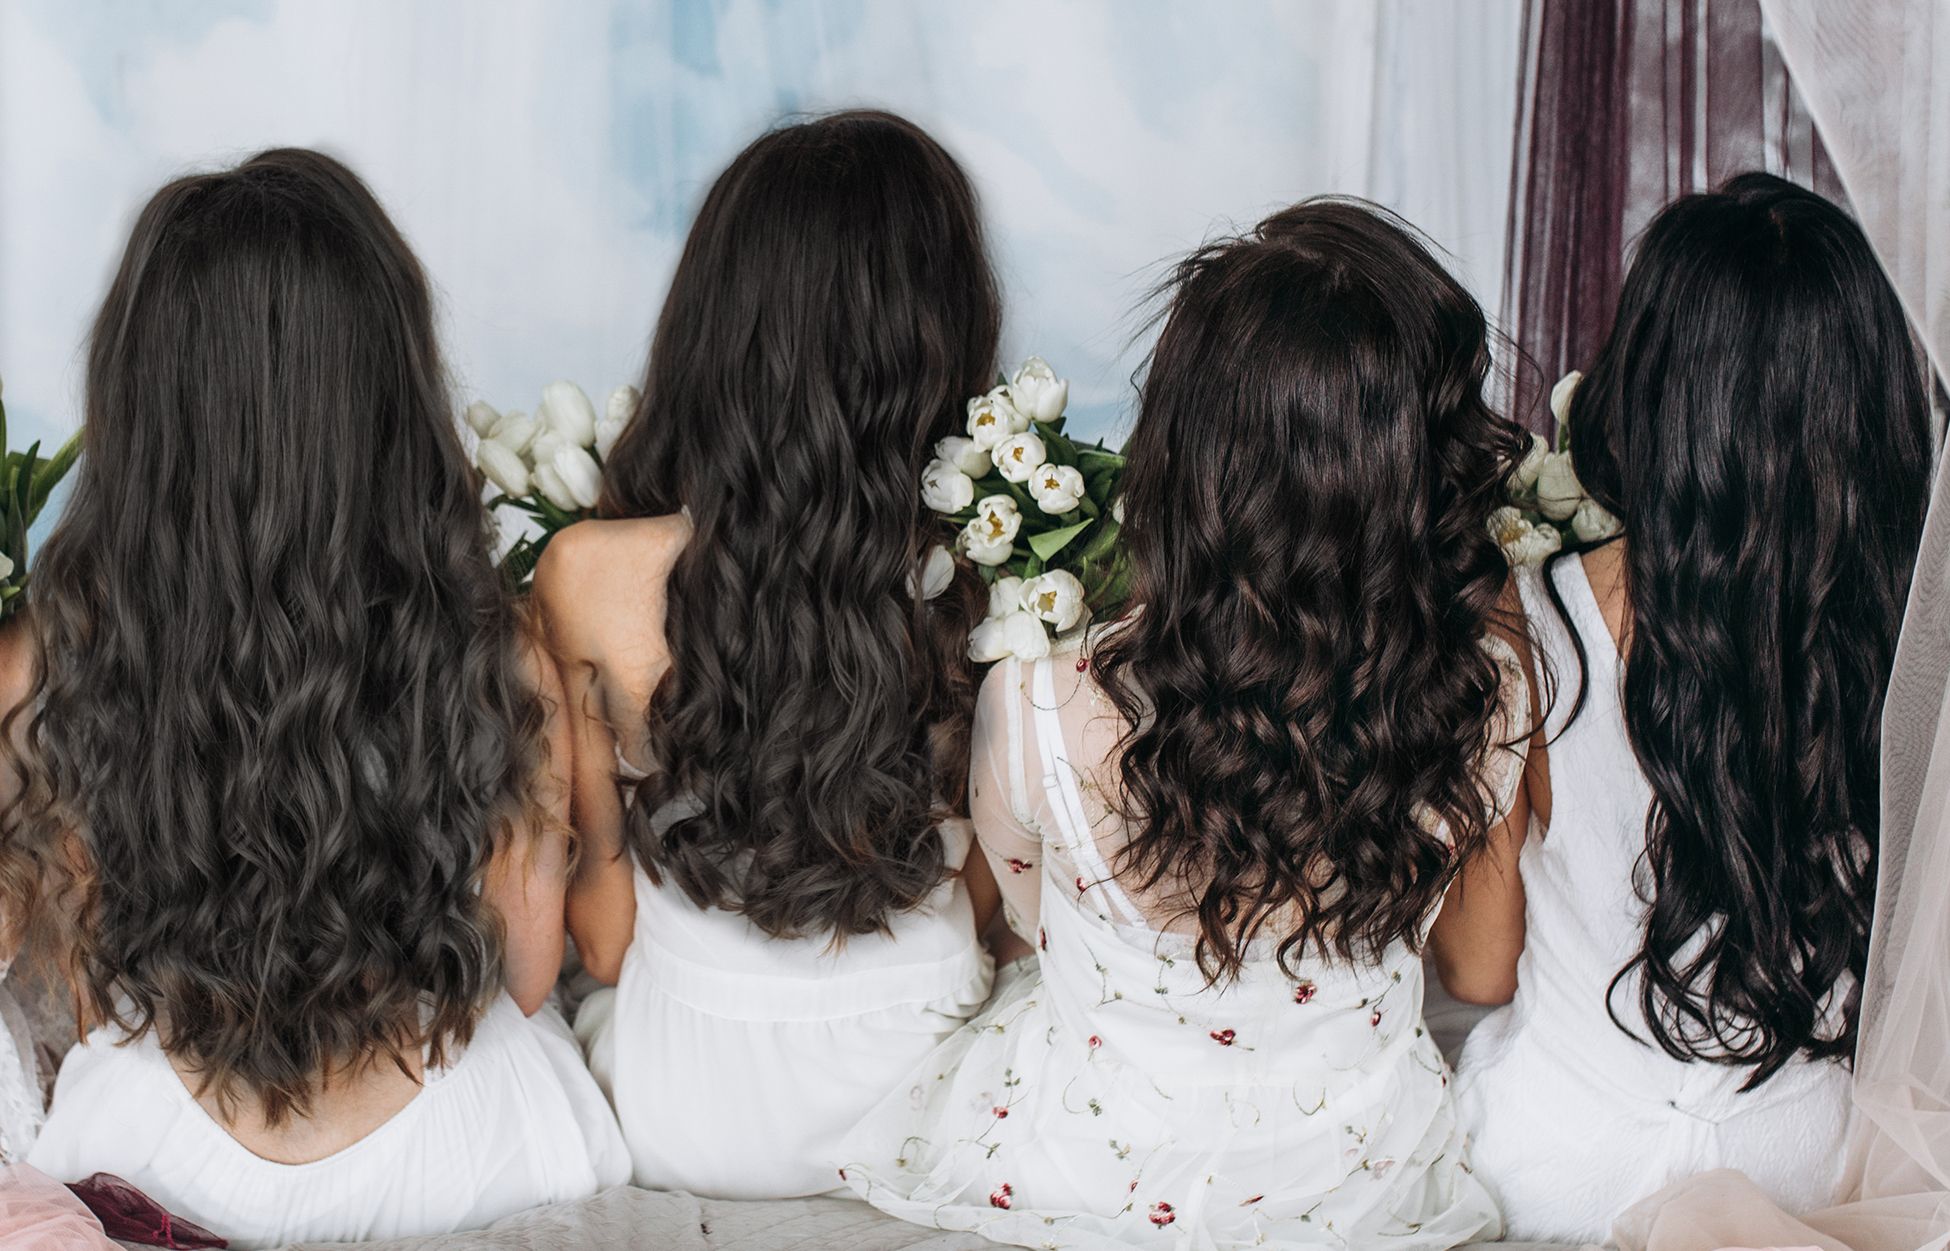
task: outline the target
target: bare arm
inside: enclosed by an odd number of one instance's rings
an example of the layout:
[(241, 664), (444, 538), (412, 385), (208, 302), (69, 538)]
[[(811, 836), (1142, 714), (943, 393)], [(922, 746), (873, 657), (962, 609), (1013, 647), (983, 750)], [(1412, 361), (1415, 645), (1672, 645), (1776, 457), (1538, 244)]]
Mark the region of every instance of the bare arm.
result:
[(598, 681), (597, 648), (576, 607), (591, 598), (579, 593), (589, 558), (579, 542), (587, 537), (570, 530), (556, 537), (535, 572), (534, 593), (542, 615), (545, 633), (561, 662), (574, 767), (571, 784), (570, 817), (578, 838), (577, 861), (567, 892), (567, 923), (584, 968), (604, 984), (616, 984), (634, 932), (635, 913), (634, 872), (624, 841), (624, 810), (615, 772), (617, 745), (606, 716)]
[(569, 791), (571, 752), (561, 684), (552, 660), (537, 646), (527, 658), (527, 667), (544, 709), (546, 757), (537, 786), (538, 811), (521, 824), (490, 863), (483, 886), (483, 897), (500, 913), (504, 928), (504, 964), (508, 991), (525, 1013), (531, 1014), (541, 1007), (558, 978), (565, 948), (564, 895), (567, 885)]
[[(1450, 995), (1466, 1004), (1497, 1005), (1509, 1003), (1516, 993), (1518, 963), (1525, 943), (1525, 895), (1519, 864), (1534, 807), (1548, 818), (1548, 768), (1542, 728), (1537, 725), (1502, 819), (1491, 829), (1487, 844), (1464, 865), (1442, 906), (1429, 936), (1438, 975)], [(1523, 686), (1524, 721), (1532, 720), (1528, 710), (1537, 706), (1534, 670), (1526, 639), (1504, 634), (1521, 661), (1521, 672), (1513, 678)], [(1543, 786), (1542, 800), (1533, 806), (1533, 787)], [(1513, 724), (1511, 734), (1524, 728)]]

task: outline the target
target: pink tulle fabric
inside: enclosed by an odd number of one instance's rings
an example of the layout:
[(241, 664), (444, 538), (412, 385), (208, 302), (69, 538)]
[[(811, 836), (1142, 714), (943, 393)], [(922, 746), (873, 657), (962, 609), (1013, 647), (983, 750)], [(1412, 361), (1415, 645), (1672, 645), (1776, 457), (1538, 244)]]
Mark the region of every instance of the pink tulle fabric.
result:
[(40, 1251), (120, 1251), (106, 1235), (100, 1222), (68, 1188), (27, 1164), (0, 1165), (0, 1245), (36, 1248)]

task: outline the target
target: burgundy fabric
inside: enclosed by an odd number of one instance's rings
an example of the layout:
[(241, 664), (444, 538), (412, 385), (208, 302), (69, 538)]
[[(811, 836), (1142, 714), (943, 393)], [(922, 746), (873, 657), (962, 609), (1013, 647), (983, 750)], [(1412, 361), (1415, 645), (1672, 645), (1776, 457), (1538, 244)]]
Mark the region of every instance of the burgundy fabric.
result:
[(70, 1183), (68, 1187), (98, 1219), (109, 1236), (124, 1242), (175, 1249), (225, 1248), (228, 1241), (185, 1219), (172, 1214), (122, 1178), (106, 1173), (96, 1173), (77, 1183)]
[(1546, 397), (1555, 379), (1589, 361), (1610, 325), (1629, 244), (1661, 206), (1680, 195), (1709, 189), (1738, 172), (1763, 168), (1804, 183), (1840, 202), (1840, 185), (1777, 52), (1764, 36), (1758, 0), (1525, 0), (1517, 137), (1513, 157), (1502, 326), (1528, 359), (1512, 369), (1510, 412), (1541, 431), (1550, 427)]

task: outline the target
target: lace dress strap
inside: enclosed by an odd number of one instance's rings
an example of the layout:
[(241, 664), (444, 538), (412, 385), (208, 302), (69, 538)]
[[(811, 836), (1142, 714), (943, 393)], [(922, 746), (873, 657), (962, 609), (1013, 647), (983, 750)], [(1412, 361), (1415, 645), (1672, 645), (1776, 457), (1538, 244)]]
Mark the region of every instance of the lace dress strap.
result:
[(1044, 772), (1042, 783), (1066, 844), (1081, 871), (1095, 879), (1086, 881), (1085, 890), (1096, 889), (1109, 905), (1116, 921), (1149, 928), (1145, 916), (1118, 883), (1099, 850), (1083, 805), (1076, 769), (1069, 757), (1058, 705), (1056, 701), (1053, 662), (1047, 657), (1035, 663), (1031, 704), (1036, 718), (1038, 745)]

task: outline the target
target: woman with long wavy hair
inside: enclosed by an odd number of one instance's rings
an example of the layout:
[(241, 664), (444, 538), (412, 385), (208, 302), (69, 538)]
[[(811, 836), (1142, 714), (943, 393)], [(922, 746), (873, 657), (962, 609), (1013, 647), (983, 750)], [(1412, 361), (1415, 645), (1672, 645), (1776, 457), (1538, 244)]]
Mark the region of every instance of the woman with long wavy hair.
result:
[(1493, 631), (1508, 571), (1484, 524), (1522, 435), (1482, 400), (1489, 355), (1481, 310), (1402, 223), (1362, 201), (1307, 200), (1181, 262), (1142, 392), (1123, 482), (1132, 602), (1073, 653), (995, 667), (977, 704), (971, 805), (978, 837), (1014, 916), (1031, 920), (1041, 971), (1012, 965), (991, 1006), (908, 1078), (847, 1143), (846, 1173), (865, 1199), (904, 1218), (1034, 1247), (1341, 1245), (1437, 1249), (1496, 1235), (1496, 1212), (1468, 1169), (1441, 1056), (1423, 1026), (1421, 945), (1459, 861), (1477, 853), (1512, 801), (1527, 710), (1519, 650)]
[(1482, 1174), (1501, 1200), (1514, 1237), (1603, 1242), (1618, 1211), (1672, 1181), (1714, 1168), (1738, 1168), (1790, 1212), (1824, 1207), (1841, 1183), (1849, 1084), (1877, 867), (1879, 718), (1928, 494), (1931, 433), (1921, 370), (1900, 307), (1860, 229), (1834, 204), (1774, 177), (1752, 173), (1666, 207), (1646, 231), (1625, 282), (1613, 327), (1570, 402), (1571, 454), (1587, 492), (1622, 521), (1623, 535), (1522, 582), (1533, 631), (1559, 691), (1526, 784), (1541, 820), (1468, 872), (1436, 938), (1444, 978), (1459, 997), (1511, 1004), (1483, 1023), (1463, 1053), (1458, 1084)]
[(783, 127), (752, 142), (713, 184), (695, 221), (651, 343), (642, 400), (607, 459), (603, 517), (559, 534), (536, 573), (536, 589), (572, 702), (576, 751), (575, 818), (585, 849), (569, 901), (569, 924), (584, 966), (607, 984), (581, 1009), (576, 1028), (618, 1111), (640, 1184), (723, 1197), (788, 1197), (839, 1187), (832, 1154), (838, 1138), (903, 1072), (986, 1000), (993, 972), (976, 924), (994, 911), (994, 887), (969, 851), (965, 794), (973, 681), (965, 649), (980, 582), (936, 551), (917, 485), (936, 441), (956, 432), (964, 399), (992, 380), (1000, 312), (973, 191), (957, 163), (918, 127), (885, 113), (851, 112)]
[(32, 617), (0, 653), (18, 797), (0, 827), (6, 915), (65, 927), (83, 1015), (98, 1026), (68, 1055), (31, 1162), (62, 1181), (108, 1171), (241, 1246), (396, 1236), (475, 1227), (533, 1204), (587, 1195), (627, 1172), (619, 1136), (561, 1021), (528, 1020), (552, 987), (563, 950), (567, 752), (558, 681), (497, 573), (478, 480), (466, 464), (436, 349), (427, 281), (405, 242), (355, 174), (317, 152), (275, 149), (230, 170), (171, 181), (142, 210), (94, 327), (87, 364), (85, 444), (73, 493), (35, 568)]

